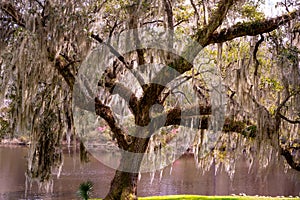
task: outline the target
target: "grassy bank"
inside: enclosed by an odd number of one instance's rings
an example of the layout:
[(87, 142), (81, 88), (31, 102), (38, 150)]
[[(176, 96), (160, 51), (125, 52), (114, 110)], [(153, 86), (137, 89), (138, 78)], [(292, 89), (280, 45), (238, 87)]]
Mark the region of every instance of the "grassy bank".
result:
[[(278, 197), (268, 197), (250, 196), (208, 196), (190, 195), (172, 195), (168, 196), (162, 196), (144, 197), (139, 197), (139, 200), (257, 200), (255, 199), (262, 200), (269, 200), (273, 199), (278, 200), (299, 200), (299, 198)], [(99, 199), (93, 199), (96, 200), (101, 200)]]

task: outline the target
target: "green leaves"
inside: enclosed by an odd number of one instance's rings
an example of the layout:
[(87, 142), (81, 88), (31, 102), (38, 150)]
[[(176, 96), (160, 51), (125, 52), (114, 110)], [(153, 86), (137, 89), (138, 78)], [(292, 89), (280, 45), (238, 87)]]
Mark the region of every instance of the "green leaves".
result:
[(79, 187), (79, 190), (77, 192), (78, 196), (82, 198), (84, 200), (88, 200), (90, 197), (91, 193), (93, 189), (93, 184), (94, 186), (93, 182), (89, 181), (88, 181), (81, 183)]
[(241, 16), (248, 19), (253, 20), (261, 20), (265, 17), (263, 13), (257, 10), (257, 6), (249, 4), (246, 4), (242, 6), (241, 11)]
[(1, 142), (1, 138), (7, 134), (9, 128), (9, 124), (8, 120), (7, 120), (2, 117), (0, 117), (0, 140)]
[(274, 78), (266, 77), (264, 78), (262, 78), (260, 86), (262, 89), (268, 87), (273, 90), (278, 91), (282, 91), (283, 89), (283, 87), (279, 81)]

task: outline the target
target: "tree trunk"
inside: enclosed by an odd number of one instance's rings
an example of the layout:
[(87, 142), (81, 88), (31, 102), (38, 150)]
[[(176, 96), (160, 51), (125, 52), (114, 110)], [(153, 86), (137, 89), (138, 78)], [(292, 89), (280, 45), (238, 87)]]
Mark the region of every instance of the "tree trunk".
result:
[(115, 175), (111, 183), (110, 189), (108, 195), (103, 199), (108, 200), (133, 200), (137, 199), (137, 184), (140, 167), (145, 153), (147, 149), (149, 141), (149, 138), (135, 138), (125, 153), (123, 153), (121, 158), (119, 167), (116, 171)]
[(110, 191), (104, 199), (107, 200), (132, 200), (137, 199), (137, 187), (138, 173), (126, 172), (117, 170), (113, 179), (111, 183)]

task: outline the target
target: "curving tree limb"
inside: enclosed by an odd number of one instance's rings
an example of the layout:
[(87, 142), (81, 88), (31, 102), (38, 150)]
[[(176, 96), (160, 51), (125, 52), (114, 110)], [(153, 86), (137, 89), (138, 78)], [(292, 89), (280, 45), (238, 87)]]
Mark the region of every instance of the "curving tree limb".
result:
[(231, 27), (222, 29), (221, 31), (213, 33), (209, 38), (209, 39), (206, 43), (204, 42), (198, 41), (204, 46), (206, 46), (210, 44), (219, 43), (231, 40), (238, 37), (247, 36), (253, 36), (265, 33), (270, 32), (278, 28), (279, 26), (299, 17), (300, 11), (298, 10), (297, 10), (290, 13), (280, 16), (269, 19), (260, 20), (258, 21), (239, 23), (236, 24)]
[(295, 162), (292, 155), (288, 149), (281, 148), (281, 155), (284, 156), (284, 157), (291, 168), (296, 170), (299, 171), (300, 171), (300, 163)]
[(118, 126), (113, 114), (113, 111), (109, 108), (111, 107), (104, 105), (97, 97), (94, 99), (95, 103), (95, 110), (96, 114), (103, 118), (107, 123), (114, 134), (114, 137), (116, 137), (117, 141), (119, 147), (125, 150), (128, 149), (129, 145), (127, 140), (126, 135), (120, 127)]
[(198, 30), (198, 31), (195, 36), (196, 40), (197, 41), (203, 46), (207, 43), (210, 37), (219, 26), (221, 25), (225, 18), (230, 8), (233, 4), (233, 3), (239, 1), (237, 0), (220, 0), (218, 4), (216, 9), (212, 12), (211, 16), (208, 21), (207, 25), (204, 26), (204, 28)]

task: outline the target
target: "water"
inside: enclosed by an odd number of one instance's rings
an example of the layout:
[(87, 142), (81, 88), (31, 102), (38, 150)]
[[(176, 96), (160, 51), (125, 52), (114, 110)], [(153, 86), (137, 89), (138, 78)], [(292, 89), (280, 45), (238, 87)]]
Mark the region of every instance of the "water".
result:
[[(215, 176), (214, 167), (203, 175), (201, 170), (197, 170), (195, 166), (193, 155), (185, 155), (173, 163), (171, 176), (170, 174), (171, 166), (166, 167), (162, 173), (162, 177), (160, 181), (160, 172), (156, 173), (151, 185), (151, 175), (148, 173), (143, 174), (138, 185), (138, 196), (181, 194), (223, 195), (244, 193), (250, 195), (288, 196), (290, 195), (295, 196), (299, 195), (300, 189), (300, 172), (292, 170), (288, 170), (286, 174), (280, 164), (271, 166), (266, 171), (267, 175), (263, 176), (256, 174), (257, 170), (254, 169), (252, 173), (248, 174), (248, 168), (245, 160), (241, 159), (236, 163), (236, 173), (232, 182), (228, 176), (224, 171), (218, 171)], [(46, 194), (39, 192), (36, 184), (33, 184), (31, 191), (28, 191), (27, 197), (25, 197), (25, 178), (27, 147), (0, 147), (0, 199), (6, 200), (25, 199), (35, 200), (39, 199), (48, 200), (79, 199), (76, 194), (79, 184), (87, 180), (94, 182), (94, 188), (93, 197), (104, 197), (108, 191), (110, 182), (114, 174), (114, 170), (109, 168), (102, 164), (94, 158), (87, 164), (81, 164), (79, 158), (79, 152), (75, 149), (64, 149), (64, 164), (60, 179), (54, 178), (54, 186), (52, 194)]]

